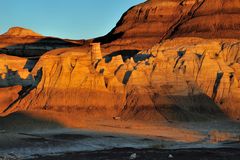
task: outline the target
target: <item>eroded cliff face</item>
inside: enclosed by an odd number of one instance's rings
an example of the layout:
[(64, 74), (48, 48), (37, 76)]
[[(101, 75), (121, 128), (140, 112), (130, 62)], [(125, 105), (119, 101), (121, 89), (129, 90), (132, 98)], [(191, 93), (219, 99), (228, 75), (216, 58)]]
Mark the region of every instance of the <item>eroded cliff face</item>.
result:
[(37, 87), (30, 92), (30, 94), (16, 104), (14, 110), (23, 109), (41, 109), (61, 111), (72, 112), (79, 111), (79, 113), (91, 114), (93, 116), (106, 116), (106, 114), (110, 114), (113, 116), (124, 103), (124, 88), (122, 84), (115, 79), (117, 78), (110, 74), (104, 77), (102, 68), (99, 70), (96, 69), (97, 64), (102, 62), (97, 59), (93, 60), (91, 56), (91, 49), (87, 48), (74, 48), (70, 49), (61, 49), (52, 51), (41, 57), (39, 61), (32, 72), (33, 75), (37, 75), (41, 71), (41, 80)]
[(135, 49), (140, 50), (149, 48), (165, 39), (176, 37), (189, 37), (214, 38), (240, 38), (240, 1), (238, 0), (197, 0), (149, 0), (146, 2), (138, 5), (131, 8), (125, 13), (112, 31), (104, 37), (98, 38), (95, 41), (100, 41), (105, 44), (104, 46), (111, 52), (122, 50), (126, 50)]
[(79, 111), (79, 114), (91, 116), (102, 116), (107, 117), (120, 116), (125, 119), (165, 120), (169, 121), (176, 120), (202, 120), (212, 118), (223, 117), (224, 114), (237, 120), (240, 116), (239, 103), (239, 54), (240, 41), (236, 40), (209, 40), (197, 38), (176, 38), (157, 45), (150, 49), (142, 51), (133, 57), (124, 61), (121, 56), (92, 59), (92, 50), (88, 48), (80, 48), (60, 49), (49, 52), (42, 56), (37, 64), (31, 74), (36, 76), (38, 72), (42, 72), (40, 80), (36, 88), (31, 91), (27, 96), (17, 102), (7, 110), (11, 112), (20, 109), (41, 109), (63, 111)]
[[(240, 112), (239, 111), (239, 90), (240, 92), (239, 83), (239, 49), (240, 45), (239, 41), (229, 40), (211, 40), (201, 39), (177, 38), (179, 39), (169, 40), (161, 45), (156, 45), (150, 50), (145, 52), (153, 54), (159, 62), (156, 67), (156, 72), (162, 72), (158, 75), (162, 75), (157, 80), (165, 79), (162, 83), (172, 84), (172, 88), (169, 91), (173, 90), (172, 95), (178, 92), (173, 88), (178, 88), (183, 85), (183, 86), (188, 87), (190, 93), (188, 93), (189, 97), (200, 91), (205, 94), (215, 102), (225, 114), (232, 118), (239, 119)], [(204, 103), (204, 100), (200, 100), (198, 104)], [(183, 83), (178, 84), (179, 81)]]

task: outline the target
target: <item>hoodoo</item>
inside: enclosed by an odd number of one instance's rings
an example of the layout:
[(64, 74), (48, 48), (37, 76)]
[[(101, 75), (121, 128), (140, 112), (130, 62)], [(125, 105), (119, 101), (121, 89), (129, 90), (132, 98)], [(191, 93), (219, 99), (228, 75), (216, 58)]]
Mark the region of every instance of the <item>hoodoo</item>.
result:
[(101, 60), (102, 58), (101, 47), (100, 43), (92, 43), (90, 44), (91, 48), (91, 58), (92, 62), (94, 62), (98, 60)]

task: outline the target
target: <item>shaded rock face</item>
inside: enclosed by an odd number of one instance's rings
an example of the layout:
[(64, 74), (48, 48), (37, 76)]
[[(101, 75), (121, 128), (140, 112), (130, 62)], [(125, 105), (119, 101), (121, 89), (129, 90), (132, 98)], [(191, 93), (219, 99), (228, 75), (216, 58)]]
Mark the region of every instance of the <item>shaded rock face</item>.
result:
[(79, 114), (90, 116), (100, 116), (105, 117), (120, 116), (125, 119), (165, 120), (163, 121), (182, 120), (186, 121), (201, 120), (223, 117), (223, 113), (234, 119), (238, 119), (240, 115), (239, 102), (239, 53), (240, 42), (236, 40), (210, 40), (194, 38), (178, 38), (173, 40), (169, 40), (161, 44), (155, 45), (152, 49), (142, 51), (130, 59), (123, 61), (121, 56), (115, 56), (108, 60), (104, 59), (92, 60), (92, 49), (88, 48), (81, 48), (59, 49), (47, 53), (42, 57), (34, 68), (31, 74), (35, 75), (41, 70), (42, 76), (36, 88), (32, 89), (29, 94), (19, 100), (6, 110), (8, 112), (25, 109), (41, 109), (72, 112), (79, 111)]
[(82, 46), (84, 43), (84, 41), (77, 41), (65, 40), (58, 38), (50, 37), (46, 37), (34, 32), (34, 31), (27, 29), (19, 27), (14, 27), (10, 29), (5, 33), (1, 35), (0, 36), (0, 52), (5, 54), (23, 57), (37, 58), (42, 55), (46, 52), (55, 49), (60, 48), (71, 47)]
[(149, 48), (165, 39), (176, 37), (190, 37), (213, 38), (240, 38), (240, 1), (238, 0), (197, 0), (149, 0), (146, 2), (138, 5), (131, 8), (125, 13), (112, 31), (108, 34), (106, 36), (95, 39), (95, 41), (101, 41), (108, 50), (110, 52), (129, 49), (136, 49), (140, 50)]

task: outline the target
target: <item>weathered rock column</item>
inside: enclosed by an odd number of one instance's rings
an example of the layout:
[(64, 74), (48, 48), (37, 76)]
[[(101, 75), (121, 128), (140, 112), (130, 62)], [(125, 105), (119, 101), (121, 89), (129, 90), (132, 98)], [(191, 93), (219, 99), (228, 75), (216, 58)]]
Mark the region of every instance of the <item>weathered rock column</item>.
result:
[(102, 56), (100, 43), (91, 43), (90, 45), (92, 46), (91, 53), (91, 60), (93, 63), (97, 61), (98, 60), (102, 59)]

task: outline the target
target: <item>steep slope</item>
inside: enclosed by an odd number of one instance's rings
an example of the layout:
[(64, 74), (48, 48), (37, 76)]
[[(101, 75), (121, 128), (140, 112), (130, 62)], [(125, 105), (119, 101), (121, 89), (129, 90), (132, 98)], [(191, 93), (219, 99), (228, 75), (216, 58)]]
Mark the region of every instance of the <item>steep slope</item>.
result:
[(99, 116), (106, 117), (120, 116), (125, 119), (165, 120), (169, 121), (176, 120), (202, 120), (212, 118), (223, 117), (223, 113), (234, 119), (238, 119), (240, 115), (239, 104), (239, 58), (240, 56), (238, 51), (240, 46), (239, 40), (210, 40), (195, 38), (177, 38), (155, 46), (149, 50), (143, 51), (134, 56), (134, 59), (129, 59), (124, 62), (120, 56), (102, 58), (99, 54), (99, 50), (87, 48), (80, 48), (60, 49), (49, 52), (42, 56), (32, 72), (32, 74), (35, 78), (38, 72), (42, 72), (39, 84), (25, 97), (19, 100), (5, 111), (9, 112), (20, 110), (38, 109), (74, 112), (78, 111), (80, 115), (89, 116)]
[(99, 41), (103, 43), (105, 48), (110, 52), (122, 50), (130, 50), (135, 49), (139, 50), (151, 48), (155, 44), (162, 41), (162, 40), (174, 37), (191, 37), (214, 38), (240, 38), (240, 1), (238, 0), (197, 0), (148, 0), (147, 2), (140, 4), (129, 9), (121, 18), (114, 29), (108, 34), (106, 36), (95, 39), (95, 41)]

